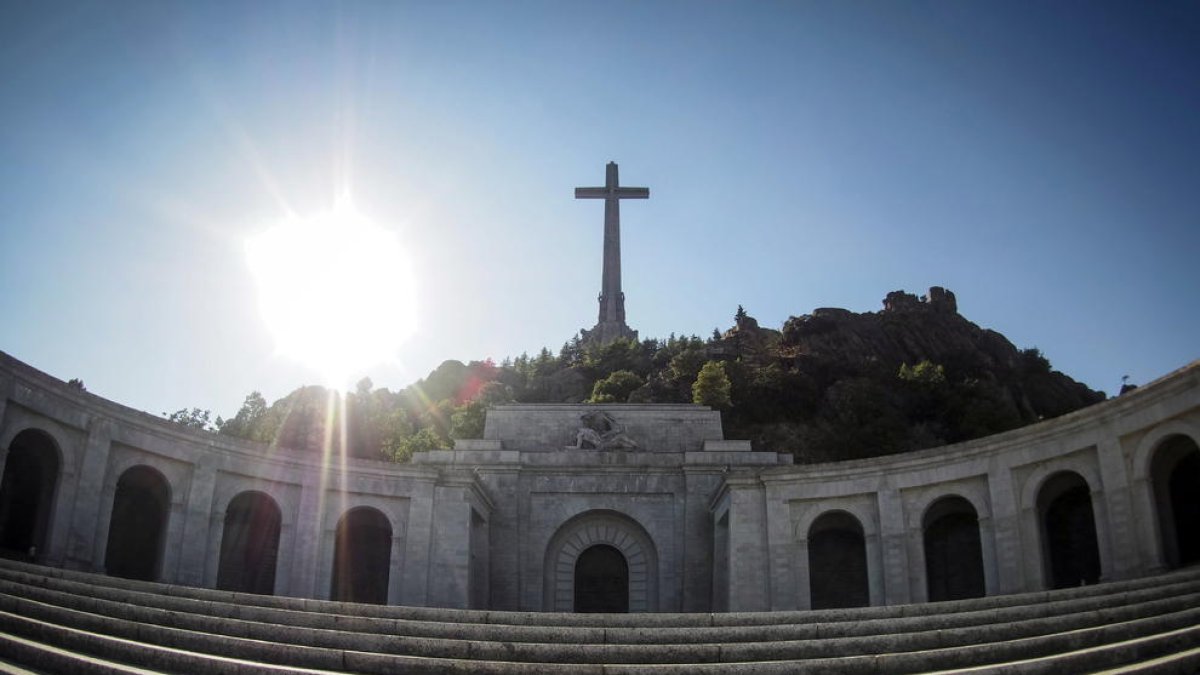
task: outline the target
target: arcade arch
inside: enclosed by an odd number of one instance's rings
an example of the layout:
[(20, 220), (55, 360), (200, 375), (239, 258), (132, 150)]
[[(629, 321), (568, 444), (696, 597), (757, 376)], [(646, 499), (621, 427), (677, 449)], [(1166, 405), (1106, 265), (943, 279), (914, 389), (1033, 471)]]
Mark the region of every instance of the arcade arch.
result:
[(1050, 476), (1039, 489), (1036, 503), (1044, 557), (1043, 561), (1049, 588), (1062, 588), (1097, 583), (1101, 576), (1101, 564), (1095, 516), (1089, 484), (1081, 475), (1072, 471), (1061, 471)]
[(845, 511), (832, 511), (823, 514), (814, 520), (807, 533), (810, 601), (812, 609), (821, 609), (866, 606), (870, 605), (870, 592), (868, 576), (866, 542), (862, 525), (857, 518)]
[[(574, 517), (559, 527), (547, 546), (544, 564), (545, 575), (544, 608), (549, 611), (618, 611), (641, 612), (656, 611), (658, 606), (658, 584), (657, 551), (653, 541), (640, 524), (626, 515), (610, 511), (590, 511)], [(597, 596), (623, 592), (626, 597), (622, 608), (621, 598), (601, 598)], [(581, 599), (585, 603), (582, 609), (576, 603)], [(621, 562), (626, 566), (622, 575)]]
[(262, 492), (248, 491), (239, 494), (230, 501), (225, 513), (220, 549), (217, 583), (217, 589), (270, 595), (274, 593), (282, 517), (280, 509), (274, 499)]
[(938, 601), (980, 597), (987, 594), (978, 513), (970, 501), (960, 496), (952, 495), (939, 498), (925, 511), (922, 527), (928, 601)]
[(372, 507), (362, 506), (348, 510), (339, 521), (336, 530), (330, 596), (331, 600), (379, 604), (387, 604), (390, 572), (393, 529), (387, 517), (380, 511)]
[(614, 547), (604, 544), (597, 544), (589, 547), (580, 554), (575, 563), (574, 608), (576, 612), (625, 613), (629, 611), (629, 566), (623, 554)]
[(61, 462), (59, 449), (53, 438), (39, 429), (26, 429), (15, 436), (10, 444), (0, 484), (0, 548), (8, 554), (36, 559), (40, 552), (45, 551), (51, 526), (55, 492), (59, 481)]
[(1155, 508), (1162, 545), (1163, 562), (1171, 568), (1200, 562), (1200, 446), (1190, 437), (1180, 434), (1167, 437), (1154, 450), (1150, 467), (1150, 474)]
[(128, 469), (121, 474), (116, 484), (109, 526), (105, 558), (105, 569), (109, 575), (141, 580), (156, 580), (161, 571), (170, 505), (170, 486), (162, 474), (149, 466), (138, 465)]

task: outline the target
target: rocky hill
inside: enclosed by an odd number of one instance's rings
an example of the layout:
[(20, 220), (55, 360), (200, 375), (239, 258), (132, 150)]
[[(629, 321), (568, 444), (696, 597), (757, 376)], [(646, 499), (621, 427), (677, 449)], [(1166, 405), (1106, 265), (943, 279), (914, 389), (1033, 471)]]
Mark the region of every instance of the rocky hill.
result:
[(975, 438), (1057, 416), (1103, 400), (1106, 396), (1054, 370), (1036, 348), (1020, 350), (1000, 333), (979, 327), (959, 314), (953, 292), (934, 286), (924, 298), (898, 290), (886, 295), (880, 312), (858, 313), (836, 308), (823, 308), (785, 321), (781, 332), (765, 331), (749, 321), (722, 336), (727, 345), (733, 337), (756, 347), (748, 357), (762, 365), (773, 356), (792, 378), (807, 381), (816, 391), (806, 414), (761, 419), (752, 411), (731, 415), (731, 421), (766, 445), (791, 447), (799, 459), (812, 461), (897, 452)]
[[(722, 410), (728, 438), (750, 438), (758, 449), (792, 453), (800, 463), (890, 454), (981, 437), (1070, 412), (1106, 398), (1054, 369), (1036, 348), (1019, 349), (997, 332), (983, 329), (958, 314), (954, 293), (934, 286), (924, 298), (898, 290), (887, 295), (879, 312), (857, 313), (829, 307), (787, 319), (780, 331), (762, 327), (739, 306), (732, 327), (705, 340), (695, 336), (586, 345), (576, 336), (555, 354), (546, 349), (499, 363), (446, 361), (426, 378), (399, 392), (373, 388), (368, 379), (344, 397), (337, 418), (347, 420), (347, 453), (402, 461), (415, 450), (450, 446), (453, 438), (479, 437), (488, 405), (505, 402), (704, 402)], [(236, 418), (218, 423), (222, 433), (302, 447), (324, 443), (329, 396), (321, 389), (306, 386), (270, 406), (253, 393)]]

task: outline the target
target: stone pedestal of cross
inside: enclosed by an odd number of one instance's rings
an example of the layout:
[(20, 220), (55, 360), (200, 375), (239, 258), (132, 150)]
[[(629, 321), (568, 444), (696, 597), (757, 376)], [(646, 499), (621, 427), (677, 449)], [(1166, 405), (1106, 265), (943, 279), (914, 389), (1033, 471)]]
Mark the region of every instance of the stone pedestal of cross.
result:
[(619, 199), (648, 199), (649, 188), (619, 187), (618, 168), (616, 162), (609, 162), (606, 167), (606, 183), (604, 187), (583, 187), (575, 189), (575, 199), (605, 199), (605, 206), (602, 287), (599, 297), (599, 321), (592, 330), (582, 330), (583, 342), (604, 344), (618, 338), (629, 338), (637, 341), (637, 332), (630, 329), (625, 321), (624, 297), (621, 287), (620, 230)]

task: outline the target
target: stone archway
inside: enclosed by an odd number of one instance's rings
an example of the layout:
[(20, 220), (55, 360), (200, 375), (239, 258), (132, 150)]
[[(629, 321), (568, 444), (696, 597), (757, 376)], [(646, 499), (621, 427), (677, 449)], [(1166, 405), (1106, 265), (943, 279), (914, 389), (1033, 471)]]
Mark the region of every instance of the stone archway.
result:
[(978, 515), (973, 505), (965, 498), (956, 495), (943, 497), (934, 502), (926, 512), (922, 523), (928, 601), (938, 601), (982, 597), (986, 594), (986, 589)]
[(609, 545), (599, 544), (590, 547), (582, 552), (576, 560), (574, 583), (574, 608), (576, 612), (611, 613), (626, 613), (629, 609), (629, 570), (627, 562), (621, 552)]
[(808, 556), (811, 609), (821, 609), (870, 606), (870, 598), (865, 537), (861, 523), (852, 515), (842, 510), (823, 514), (814, 520), (808, 531)]
[(339, 521), (336, 532), (330, 596), (332, 600), (364, 603), (387, 604), (388, 596), (393, 528), (386, 516), (377, 509), (370, 507), (356, 507), (347, 512)]
[(11, 442), (0, 485), (0, 548), (12, 555), (37, 559), (46, 548), (49, 537), (55, 492), (60, 474), (59, 448), (49, 435), (36, 429), (27, 429), (16, 435)]
[(1073, 471), (1062, 471), (1047, 479), (1038, 492), (1037, 503), (1048, 580), (1050, 588), (1063, 588), (1098, 583), (1102, 573), (1096, 525), (1090, 487), (1083, 477)]
[(109, 575), (148, 581), (156, 580), (161, 569), (170, 507), (170, 488), (166, 479), (156, 470), (140, 464), (127, 470), (117, 480), (112, 508), (105, 557), (105, 569)]
[(1200, 562), (1200, 446), (1191, 438), (1182, 434), (1169, 437), (1156, 448), (1151, 463), (1150, 474), (1163, 551), (1163, 559), (1167, 566), (1172, 568)]
[(217, 585), (218, 589), (270, 595), (274, 593), (276, 572), (282, 516), (276, 501), (262, 492), (248, 491), (240, 494), (230, 501), (225, 514), (220, 550)]
[[(576, 612), (577, 567), (582, 557), (584, 566), (596, 565), (612, 576), (613, 561), (611, 552), (621, 556), (626, 565), (627, 593), (626, 612), (650, 612), (658, 609), (658, 585), (657, 552), (652, 540), (641, 525), (624, 514), (610, 511), (592, 511), (575, 517), (563, 524), (551, 539), (546, 551), (545, 568), (544, 608), (548, 611)], [(600, 547), (609, 548), (612, 552), (591, 551)]]

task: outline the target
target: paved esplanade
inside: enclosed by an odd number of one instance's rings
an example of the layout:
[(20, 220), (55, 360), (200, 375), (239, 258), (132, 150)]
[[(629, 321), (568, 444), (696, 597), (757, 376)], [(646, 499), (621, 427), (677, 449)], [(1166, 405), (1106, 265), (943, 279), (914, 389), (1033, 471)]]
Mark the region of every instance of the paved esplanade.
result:
[(598, 323), (592, 331), (584, 331), (585, 337), (603, 344), (619, 337), (631, 337), (636, 339), (636, 333), (625, 324), (624, 296), (621, 287), (619, 199), (648, 199), (649, 188), (619, 187), (618, 168), (616, 162), (608, 162), (606, 169), (606, 183), (604, 187), (576, 188), (574, 196), (578, 199), (605, 199), (605, 219), (602, 280)]

